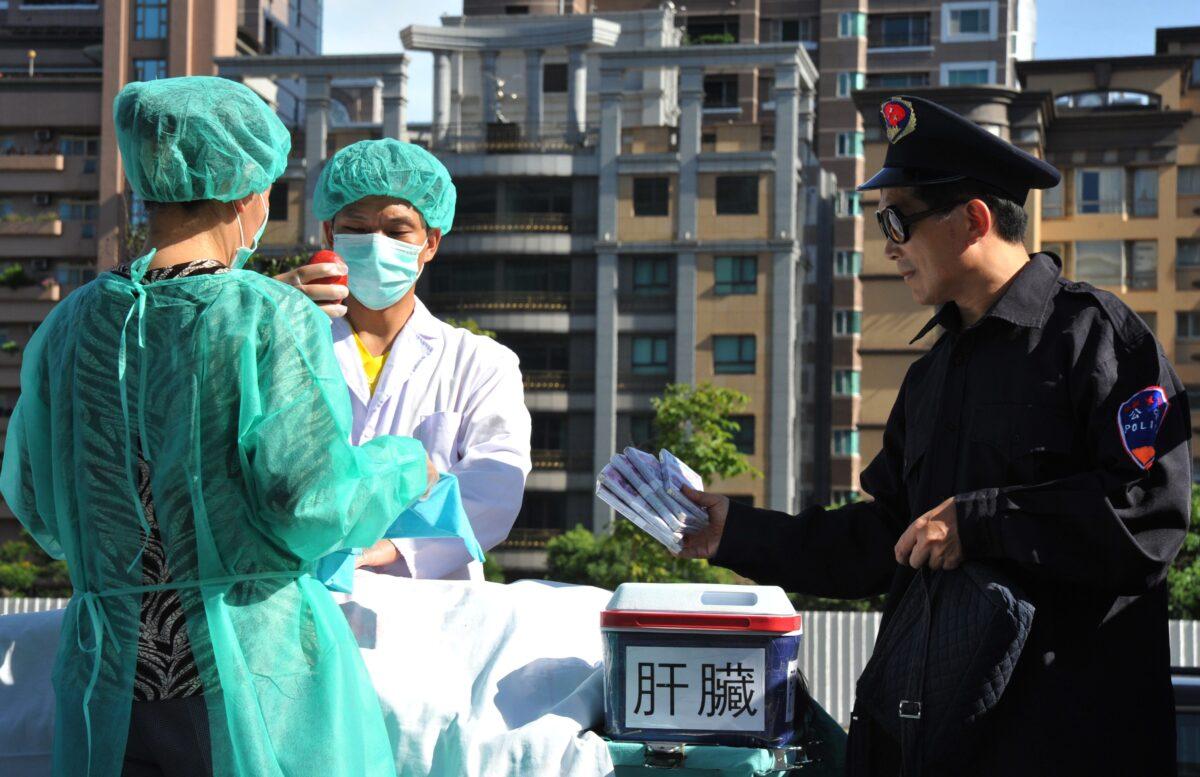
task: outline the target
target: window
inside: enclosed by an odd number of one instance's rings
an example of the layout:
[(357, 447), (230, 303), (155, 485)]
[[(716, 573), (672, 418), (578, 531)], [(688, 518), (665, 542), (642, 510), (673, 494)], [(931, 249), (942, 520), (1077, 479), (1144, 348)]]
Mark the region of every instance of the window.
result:
[(1157, 288), (1157, 241), (1132, 241), (1126, 245), (1127, 266), (1126, 271), (1126, 283), (1129, 288), (1135, 290), (1151, 290)]
[(531, 417), (531, 448), (538, 450), (561, 450), (563, 446), (563, 430), (565, 417), (560, 414), (534, 413)]
[[(502, 287), (504, 291), (529, 293), (534, 292), (567, 293), (570, 289), (570, 269), (568, 265), (552, 258), (542, 257), (529, 257), (507, 261), (503, 267), (503, 282)], [(495, 278), (493, 264), (485, 260), (477, 263), (461, 263), (467, 267), (472, 267), (477, 274), (477, 281), (490, 284), (473, 290), (484, 291), (495, 291)], [(460, 279), (456, 271), (450, 285), (452, 290), (459, 285)], [(465, 276), (462, 281), (469, 280)]]
[(757, 176), (717, 176), (715, 180), (716, 196), (715, 206), (717, 215), (752, 215), (758, 213), (758, 199), (759, 181)]
[(863, 156), (863, 132), (853, 131), (838, 133), (837, 138), (837, 142), (836, 155), (840, 157), (859, 157)]
[(717, 295), (748, 294), (753, 294), (757, 292), (757, 272), (758, 260), (756, 256), (728, 256), (715, 258), (715, 285), (714, 290)]
[(1196, 239), (1180, 239), (1177, 241), (1176, 254), (1176, 263), (1177, 267), (1200, 267), (1200, 240)]
[(928, 86), (930, 81), (929, 72), (901, 72), (897, 73), (869, 73), (867, 77), (867, 88), (903, 88), (919, 86)]
[(839, 72), (837, 82), (837, 97), (849, 97), (852, 91), (859, 90), (865, 88), (865, 74), (861, 72)]
[(951, 86), (962, 85), (975, 85), (995, 83), (996, 62), (959, 62), (957, 63), (942, 63), (941, 68), (941, 78), (942, 84)]
[(755, 452), (755, 415), (735, 415), (728, 418), (739, 426), (733, 434), (732, 441), (740, 453), (752, 456)]
[(630, 434), (631, 442), (635, 447), (646, 446), (651, 444), (656, 438), (654, 427), (655, 416), (652, 414), (636, 414), (630, 416)]
[(1055, 97), (1055, 106), (1061, 110), (1072, 111), (1084, 111), (1100, 109), (1114, 109), (1123, 110), (1143, 108), (1148, 109), (1157, 109), (1161, 104), (1161, 97), (1155, 93), (1107, 90), (1090, 90), (1065, 94)]
[(837, 211), (836, 215), (840, 217), (852, 217), (861, 215), (861, 193), (851, 190), (842, 190), (839, 194), (837, 201)]
[(505, 15), (529, 15), (529, 5), (505, 5)]
[(282, 221), (287, 221), (289, 212), (289, 184), (285, 182), (277, 182), (272, 185), (268, 200), (268, 206), (270, 214), (274, 217)]
[(859, 275), (862, 270), (862, 263), (863, 257), (862, 252), (840, 250), (835, 252), (834, 267), (834, 275), (837, 277), (851, 277)]
[(844, 369), (834, 370), (833, 383), (833, 390), (835, 395), (842, 396), (858, 396), (860, 392), (861, 371), (856, 370)]
[(1179, 196), (1200, 196), (1200, 165), (1190, 165), (1178, 167), (1177, 192)]
[(136, 59), (133, 61), (135, 81), (150, 81), (166, 77), (167, 73), (166, 62), (164, 59)]
[(1176, 335), (1177, 339), (1188, 340), (1200, 340), (1200, 312), (1192, 311), (1183, 311), (1177, 312), (1176, 331)]
[(1041, 212), (1043, 218), (1061, 218), (1065, 215), (1064, 210), (1064, 185), (1061, 181), (1058, 185), (1043, 191)]
[(690, 44), (717, 44), (736, 43), (739, 38), (740, 26), (738, 17), (734, 15), (721, 15), (717, 16), (694, 16), (688, 17), (686, 29), (686, 41)]
[(633, 270), (633, 294), (650, 295), (663, 295), (671, 293), (670, 274), (670, 260), (666, 257), (638, 257), (634, 259)]
[(1133, 210), (1131, 214), (1135, 217), (1156, 217), (1158, 213), (1158, 168), (1134, 168), (1131, 177)]
[(739, 102), (738, 78), (736, 74), (705, 75), (703, 83), (704, 93), (703, 109), (708, 110), (725, 110), (738, 109)]
[(1192, 64), (1190, 83), (1193, 88), (1200, 88), (1200, 58), (1196, 58)]
[(551, 63), (543, 65), (543, 83), (542, 87), (544, 93), (564, 93), (568, 92), (567, 66), (565, 63)]
[(781, 21), (780, 30), (780, 40), (784, 42), (811, 42), (817, 40), (816, 30), (817, 26), (816, 21), (812, 16), (799, 19), (786, 19)]
[(755, 373), (756, 347), (756, 338), (752, 335), (718, 335), (713, 337), (714, 359), (714, 373), (719, 374), (751, 374)]
[(861, 319), (862, 313), (858, 310), (834, 310), (834, 336), (846, 336), (857, 335), (861, 333)]
[(54, 276), (57, 283), (65, 289), (73, 289), (88, 283), (96, 278), (97, 274), (94, 267), (84, 266), (57, 266), (54, 271)]
[(859, 432), (855, 429), (835, 429), (833, 432), (833, 454), (836, 456), (847, 456), (858, 455), (859, 451)]
[(135, 7), (135, 40), (161, 40), (167, 38), (168, 8), (168, 0), (136, 0)]
[(870, 17), (868, 32), (868, 48), (902, 48), (930, 46), (930, 18), (928, 13), (920, 14), (875, 14)]
[(1080, 241), (1075, 244), (1075, 279), (1099, 286), (1122, 286), (1124, 262), (1122, 252), (1123, 246), (1120, 241)]
[(637, 336), (632, 339), (632, 372), (637, 375), (666, 375), (669, 371), (669, 338), (664, 336)]
[(867, 14), (860, 12), (844, 12), (839, 14), (839, 19), (838, 38), (861, 37), (867, 35)]
[(941, 37), (944, 42), (957, 42), (990, 40), (996, 38), (997, 2), (951, 2), (942, 4), (942, 33)]
[(633, 178), (633, 207), (635, 216), (669, 216), (669, 179), (665, 177), (654, 177), (652, 178)]
[(99, 138), (95, 136), (62, 136), (59, 140), (59, 153), (68, 156), (98, 157), (99, 153)]
[(1123, 213), (1124, 170), (1119, 168), (1076, 169), (1075, 182), (1075, 208), (1077, 214)]

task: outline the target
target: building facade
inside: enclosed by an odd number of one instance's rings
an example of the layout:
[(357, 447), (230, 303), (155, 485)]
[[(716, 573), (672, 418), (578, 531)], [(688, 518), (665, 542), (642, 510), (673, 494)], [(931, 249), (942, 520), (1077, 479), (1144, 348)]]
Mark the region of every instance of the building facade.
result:
[[(191, 74), (216, 74), (216, 58), (276, 51), (319, 53), (322, 0), (56, 0), (0, 3), (0, 269), (0, 426), (5, 425), (18, 396), (21, 349), (57, 300), (128, 254), (131, 239), (127, 224), (138, 219), (138, 205), (126, 192), (111, 120), (111, 106), (116, 93), (130, 81)], [(292, 85), (286, 81), (251, 84), (275, 103), (285, 117), (298, 115)], [(5, 507), (0, 515), (0, 538), (15, 530)]]
[[(712, 383), (739, 389), (751, 397), (738, 443), (766, 478), (740, 477), (716, 486), (761, 505), (795, 510), (802, 443), (797, 412), (804, 270), (806, 237), (817, 227), (822, 177), (812, 153), (815, 68), (798, 44), (716, 47), (685, 45), (672, 8), (594, 13), (446, 17), (441, 27), (409, 27), (401, 33), (407, 49), (434, 52), (434, 107), (430, 146), (455, 177), (459, 198), (455, 227), (417, 290), (439, 316), (474, 319), (519, 354), (533, 423), (534, 464), (521, 515), (502, 562), (508, 569), (537, 565), (514, 555), (573, 525), (605, 529), (612, 513), (593, 496), (595, 473), (617, 449), (651, 438), (652, 400), (669, 383)], [(770, 79), (775, 101), (757, 122), (732, 122), (705, 109), (704, 81), (713, 75), (738, 77), (748, 71)]]
[[(1026, 243), (1029, 250), (1051, 250), (1064, 259), (1064, 275), (1114, 292), (1148, 322), (1187, 387), (1194, 408), (1200, 399), (1200, 27), (1159, 29), (1155, 54), (1147, 56), (1019, 62), (1017, 69), (1021, 91), (997, 87), (947, 87), (910, 90), (945, 104), (1057, 167), (1064, 179), (1056, 189), (1031, 192), (1026, 207), (1031, 221)], [(884, 253), (884, 242), (876, 229), (868, 229), (864, 240), (862, 361), (861, 454), (867, 462), (881, 449), (882, 431), (908, 365), (937, 340), (936, 330), (914, 345), (908, 343), (933, 313), (916, 305)], [(857, 93), (854, 99), (866, 125), (866, 166), (872, 170), (880, 167), (887, 146), (877, 120), (879, 105), (895, 91), (876, 89)], [(879, 193), (865, 192), (862, 207), (872, 212)]]

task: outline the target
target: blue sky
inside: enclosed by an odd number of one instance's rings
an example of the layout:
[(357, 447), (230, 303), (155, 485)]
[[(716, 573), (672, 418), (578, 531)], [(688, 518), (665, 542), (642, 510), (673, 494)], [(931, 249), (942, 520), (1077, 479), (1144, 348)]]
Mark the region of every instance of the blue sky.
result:
[[(1121, 56), (1152, 53), (1154, 49), (1154, 32), (1157, 27), (1200, 25), (1200, 0), (1142, 0), (1134, 4), (1127, 0), (1039, 0), (1036, 58), (1067, 58), (1097, 56)], [(462, 0), (324, 0), (324, 53), (366, 53), (403, 51), (398, 31), (409, 24), (438, 25), (441, 14), (461, 14)], [(409, 76), (409, 120), (415, 122), (428, 122), (431, 114), (432, 55), (414, 51)], [(390, 6), (391, 10), (381, 13), (380, 8)]]

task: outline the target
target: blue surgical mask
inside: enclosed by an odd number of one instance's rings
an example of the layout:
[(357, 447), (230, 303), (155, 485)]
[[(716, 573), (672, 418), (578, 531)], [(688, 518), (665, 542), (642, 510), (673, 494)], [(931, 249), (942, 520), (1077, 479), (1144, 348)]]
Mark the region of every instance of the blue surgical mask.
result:
[[(230, 265), (234, 269), (241, 269), (255, 252), (264, 233), (269, 219), (269, 208), (261, 193), (258, 195), (264, 211), (264, 217), (261, 225), (255, 234), (252, 246), (240, 246), (235, 252), (234, 257)], [(244, 233), (240, 213), (235, 213), (239, 228), (240, 243), (244, 243)]]
[(367, 234), (334, 234), (333, 249), (342, 259), (348, 268), (348, 287), (355, 299), (369, 309), (380, 310), (390, 307), (406, 295), (416, 282), (420, 274), (419, 257), (427, 243), (417, 245), (393, 239), (377, 233)]

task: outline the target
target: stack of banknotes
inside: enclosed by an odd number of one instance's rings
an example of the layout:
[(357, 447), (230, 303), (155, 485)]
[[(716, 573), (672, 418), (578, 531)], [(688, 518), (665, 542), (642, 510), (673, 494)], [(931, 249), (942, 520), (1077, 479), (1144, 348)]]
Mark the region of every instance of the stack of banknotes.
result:
[(703, 490), (703, 480), (687, 465), (664, 448), (656, 458), (653, 454), (629, 446), (622, 452), (616, 453), (599, 474), (596, 489), (597, 497), (676, 554), (682, 549), (683, 536), (700, 531), (708, 525), (707, 513), (682, 494), (682, 486), (686, 485), (696, 490)]

